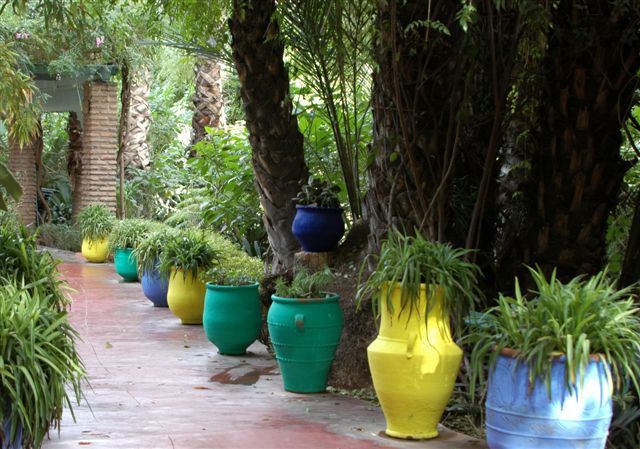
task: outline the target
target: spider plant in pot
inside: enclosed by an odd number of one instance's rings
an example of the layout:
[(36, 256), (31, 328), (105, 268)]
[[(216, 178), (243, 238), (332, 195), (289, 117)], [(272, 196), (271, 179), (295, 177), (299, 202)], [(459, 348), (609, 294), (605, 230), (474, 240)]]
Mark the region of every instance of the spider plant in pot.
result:
[(386, 434), (399, 438), (422, 439), (433, 438), (438, 435), (437, 426), (453, 390), (463, 353), (452, 338), (450, 322), (454, 318), (455, 331), (461, 331), (462, 318), (473, 306), (480, 293), (477, 286), (477, 279), (480, 274), (479, 267), (464, 260), (470, 251), (454, 248), (447, 244), (429, 241), (421, 235), (408, 236), (393, 229), (382, 245), (375, 269), (366, 282), (361, 282), (367, 261), (362, 265), (356, 299), (358, 304), (365, 298), (371, 298), (375, 317), (381, 320), (378, 336), (367, 349), (368, 359), (374, 386), (387, 422)]
[(261, 303), (259, 293), (259, 282), (263, 275), (262, 260), (250, 257), (243, 253), (238, 253), (233, 256), (231, 261), (225, 260), (222, 264), (207, 271), (203, 277), (206, 282), (206, 291), (203, 318), (203, 326), (207, 337), (218, 349), (221, 354), (230, 355), (241, 355), (246, 353), (246, 349), (258, 338), (262, 323)]
[(108, 255), (108, 244), (107, 239), (112, 229), (115, 218), (107, 209), (106, 207), (100, 204), (91, 204), (84, 209), (78, 214), (77, 221), (81, 231), (82, 239), (81, 253), (87, 261), (95, 263), (104, 263)]
[(187, 229), (174, 231), (167, 241), (160, 255), (159, 271), (161, 276), (166, 276), (169, 280), (167, 298), (168, 306), (172, 313), (178, 317), (183, 324), (202, 324), (205, 290), (205, 284), (200, 278), (200, 273), (208, 270), (219, 262), (220, 254), (213, 246), (203, 231)]
[(302, 185), (299, 193), (293, 200), (296, 205), (297, 211), (292, 226), (292, 232), (302, 246), (304, 251), (311, 252), (325, 252), (334, 250), (344, 234), (344, 227), (343, 212), (337, 194), (341, 191), (337, 185), (330, 185), (325, 181), (310, 177), (307, 183)]
[(282, 279), (278, 280), (267, 317), (268, 330), (282, 375), (285, 390), (300, 393), (313, 393), (326, 391), (327, 378), (342, 332), (344, 321), (342, 311), (339, 304), (340, 295), (324, 291), (334, 277), (327, 267), (325, 270), (311, 274), (304, 270), (300, 270), (289, 285)]
[(168, 307), (167, 299), (168, 287), (168, 278), (161, 276), (159, 271), (160, 255), (164, 246), (171, 235), (173, 231), (167, 227), (163, 226), (150, 233), (138, 243), (137, 247), (133, 251), (132, 256), (137, 260), (138, 270), (144, 295), (153, 303), (154, 307)]
[(640, 312), (635, 305), (629, 288), (617, 290), (613, 281), (609, 281), (604, 271), (590, 278), (578, 277), (564, 283), (557, 279), (554, 272), (548, 280), (540, 269), (530, 269), (536, 287), (529, 299), (523, 295), (516, 279), (514, 297), (500, 296), (497, 306), (470, 320), (475, 330), (469, 337), (475, 344), (471, 362), (471, 392), (482, 379), (483, 369), (488, 361), (489, 376), (486, 404), (486, 428), (489, 447), (493, 449), (530, 449), (543, 447), (601, 449), (605, 447), (612, 414), (612, 392), (625, 386), (632, 386), (638, 393), (640, 341)]
[(152, 222), (146, 220), (136, 219), (125, 219), (117, 222), (109, 235), (108, 247), (110, 253), (114, 255), (114, 263), (116, 272), (126, 281), (138, 281), (137, 261), (134, 255), (132, 254), (137, 245), (146, 237), (154, 226)]

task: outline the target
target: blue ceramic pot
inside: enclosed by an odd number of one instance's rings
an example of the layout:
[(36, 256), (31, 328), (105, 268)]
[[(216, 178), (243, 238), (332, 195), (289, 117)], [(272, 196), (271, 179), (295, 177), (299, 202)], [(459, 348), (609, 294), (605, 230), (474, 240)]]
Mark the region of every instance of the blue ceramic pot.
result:
[[(18, 425), (16, 432), (12, 441), (4, 440), (0, 439), (1, 445), (1, 449), (22, 449), (23, 437), (23, 429), (21, 425)], [(9, 420), (5, 419), (2, 426), (4, 435), (8, 437), (11, 431)]]
[(145, 271), (141, 278), (141, 282), (144, 295), (153, 303), (154, 307), (168, 307), (167, 299), (168, 285), (169, 281), (160, 275), (157, 269), (149, 271)]
[(297, 206), (297, 212), (292, 225), (292, 232), (300, 243), (304, 250), (308, 252), (325, 252), (334, 250), (344, 234), (344, 223), (342, 215), (343, 211), (341, 208), (326, 208), (311, 206)]
[(570, 390), (566, 387), (565, 374), (566, 363), (564, 357), (554, 359), (551, 374), (551, 396), (542, 380), (537, 380), (532, 390), (528, 381), (529, 371), (525, 364), (517, 364), (516, 359), (505, 355), (499, 355), (495, 369), (490, 372), (488, 394), (486, 404), (486, 419), (487, 441), (490, 449), (539, 449), (543, 448), (564, 449), (604, 449), (612, 416), (611, 384), (607, 377), (604, 362), (592, 360), (587, 366), (583, 383), (578, 382), (575, 388)]

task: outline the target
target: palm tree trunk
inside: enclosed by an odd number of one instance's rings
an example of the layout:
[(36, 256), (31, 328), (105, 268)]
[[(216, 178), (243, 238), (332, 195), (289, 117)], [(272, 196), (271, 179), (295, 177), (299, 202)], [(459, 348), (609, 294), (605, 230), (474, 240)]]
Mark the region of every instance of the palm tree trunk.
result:
[(240, 80), (242, 97), (253, 155), (253, 167), (264, 213), (264, 222), (274, 255), (273, 272), (293, 266), (293, 256), (299, 245), (291, 231), (291, 225), (296, 212), (292, 199), (300, 189), (300, 183), (308, 178), (308, 170), (304, 160), (303, 137), (298, 128), (297, 120), (292, 111), (288, 74), (283, 61), (284, 46), (279, 38), (280, 30), (274, 16), (276, 0), (233, 0), (233, 16), (229, 22), (232, 38), (233, 59)]
[(148, 139), (151, 121), (151, 112), (148, 101), (148, 97), (150, 86), (150, 75), (147, 69), (136, 70), (136, 72), (131, 78), (131, 82), (129, 86), (129, 97), (128, 112), (126, 116), (126, 131), (123, 153), (124, 164), (125, 168), (131, 165), (143, 169), (150, 165), (151, 150)]
[(205, 127), (218, 128), (222, 127), (224, 123), (224, 107), (222, 91), (222, 65), (218, 61), (202, 59), (198, 62), (194, 68), (195, 76), (195, 90), (193, 100), (194, 108), (194, 112), (192, 120), (192, 132), (191, 141), (188, 149), (190, 156), (196, 156), (191, 147), (206, 137), (206, 132)]

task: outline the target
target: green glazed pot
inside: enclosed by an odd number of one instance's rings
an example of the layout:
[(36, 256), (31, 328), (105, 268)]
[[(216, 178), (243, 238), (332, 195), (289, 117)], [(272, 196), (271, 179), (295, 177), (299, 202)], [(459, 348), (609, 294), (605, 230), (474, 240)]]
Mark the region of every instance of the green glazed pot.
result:
[(281, 371), (285, 390), (300, 393), (313, 393), (325, 391), (329, 372), (342, 332), (344, 320), (342, 311), (339, 304), (339, 294), (329, 294), (327, 298), (309, 299), (285, 298), (272, 295), (273, 302), (268, 312), (267, 321), (270, 337), (276, 353), (276, 357)]
[(116, 273), (120, 275), (125, 281), (138, 281), (137, 262), (137, 258), (132, 255), (132, 249), (116, 249), (114, 257), (114, 261)]
[(246, 349), (257, 339), (262, 323), (261, 307), (258, 290), (259, 284), (236, 286), (224, 286), (207, 283), (203, 316), (203, 325), (207, 338), (217, 347), (220, 354), (229, 355), (242, 355), (246, 353)]

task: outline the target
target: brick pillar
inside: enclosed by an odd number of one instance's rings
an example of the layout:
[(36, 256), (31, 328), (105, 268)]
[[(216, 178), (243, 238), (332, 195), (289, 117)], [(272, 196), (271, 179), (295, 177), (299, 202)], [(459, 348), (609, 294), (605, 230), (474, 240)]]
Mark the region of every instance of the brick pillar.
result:
[(83, 121), (82, 148), (78, 162), (75, 187), (73, 195), (73, 215), (74, 219), (80, 211), (90, 203), (101, 203), (114, 212), (116, 207), (117, 140), (118, 120), (118, 93), (116, 84), (101, 82), (89, 82), (84, 85)]
[[(35, 141), (21, 148), (12, 138), (9, 142), (9, 154), (8, 167), (23, 189), (23, 194), (16, 206), (16, 210), (23, 224), (28, 225), (36, 222), (37, 184), (35, 154), (35, 150), (37, 143)], [(42, 139), (41, 134), (35, 138)]]

